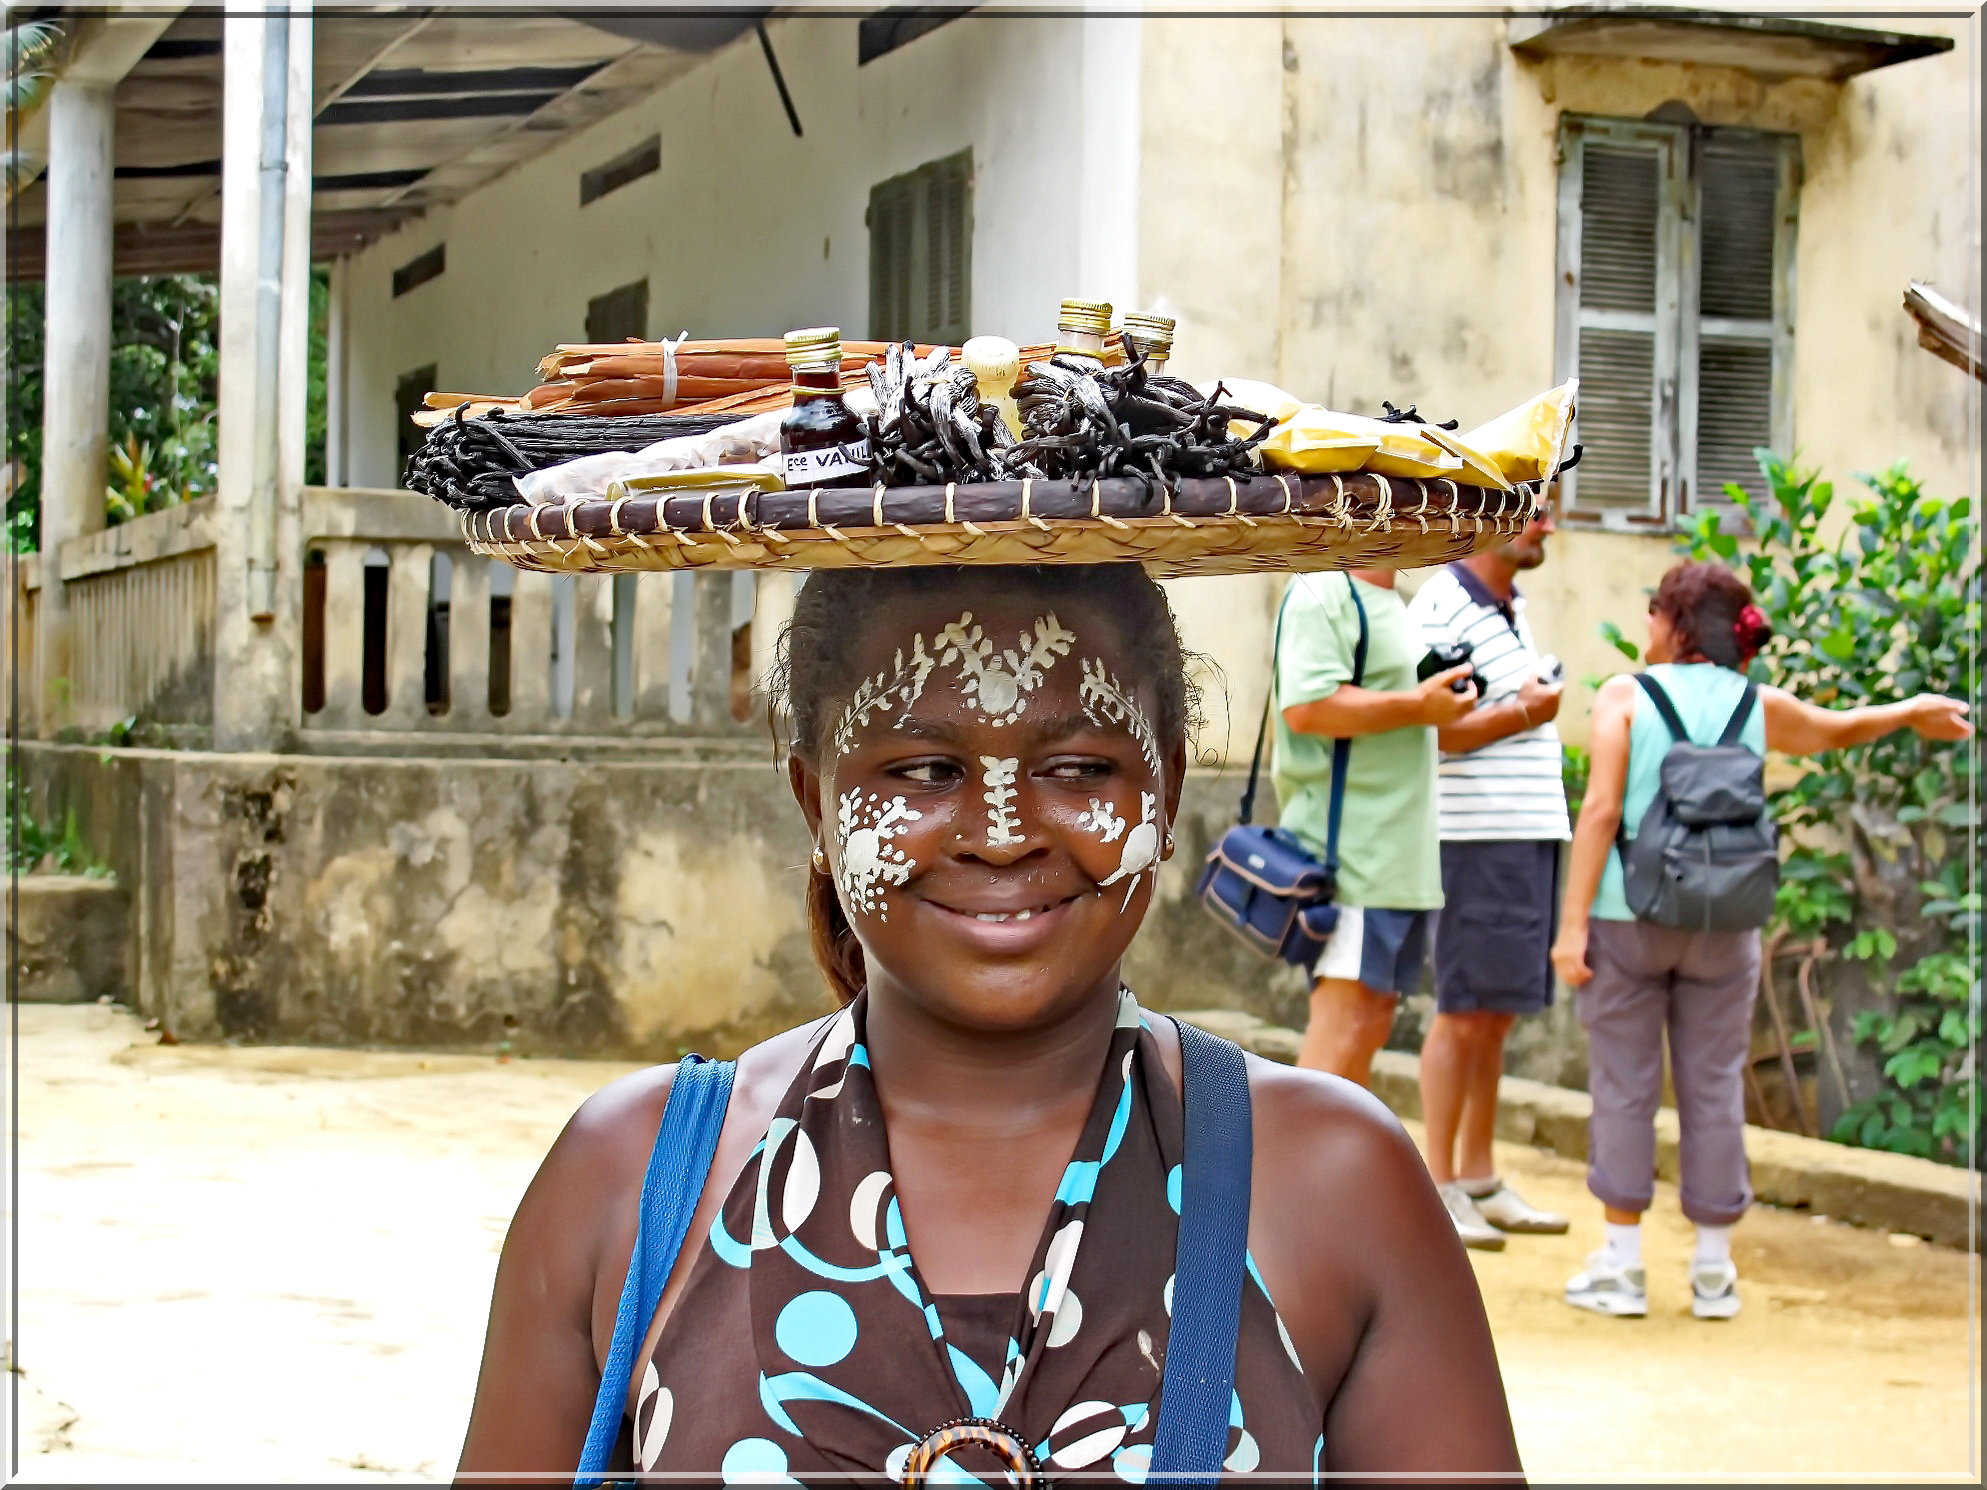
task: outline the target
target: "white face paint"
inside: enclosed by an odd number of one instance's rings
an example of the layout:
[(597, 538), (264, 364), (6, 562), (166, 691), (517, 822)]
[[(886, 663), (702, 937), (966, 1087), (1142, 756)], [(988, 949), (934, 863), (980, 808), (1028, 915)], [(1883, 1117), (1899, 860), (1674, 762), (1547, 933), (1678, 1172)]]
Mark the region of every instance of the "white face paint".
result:
[(1118, 869), (1099, 883), (1100, 887), (1107, 887), (1122, 880), (1128, 882), (1122, 909), (1127, 908), (1136, 889), (1139, 876), (1148, 872), (1156, 876), (1160, 850), (1159, 829), (1154, 815), (1157, 803), (1154, 793), (1141, 792), (1141, 820), (1125, 836)]
[(1002, 758), (983, 756), (981, 760), (989, 822), (987, 842), (991, 846), (1007, 846), (1023, 841), (1013, 804), (1016, 794), (1014, 787), (1019, 765), (1018, 758)]
[(995, 724), (1011, 723), (1025, 711), (1026, 695), (1040, 686), (1044, 672), (1072, 649), (1076, 639), (1073, 633), (1062, 627), (1053, 613), (1036, 619), (1031, 633), (1023, 632), (1015, 649), (1004, 650), (996, 659), (994, 644), (973, 621), (969, 612), (939, 632), (935, 645), (941, 649), (940, 662), (961, 669), (966, 697)]
[(1097, 659), (1085, 659), (1081, 665), (1083, 676), (1080, 688), (1080, 698), (1086, 717), (1098, 725), (1115, 724), (1131, 733), (1156, 780), (1164, 775), (1156, 735), (1144, 712), (1135, 699)]
[(862, 683), (838, 719), (834, 735), (834, 748), (837, 756), (846, 755), (853, 748), (856, 731), (867, 726), (873, 714), (895, 706), (900, 708), (899, 720), (917, 702), (937, 662), (928, 654), (922, 635), (913, 635), (908, 658), (903, 650), (897, 651), (891, 668)]
[(1116, 814), (1111, 804), (1092, 797), (1089, 802), (1089, 810), (1078, 817), (1077, 824), (1079, 828), (1096, 833), (1106, 843), (1116, 842), (1125, 830), (1126, 822)]
[(1038, 618), (1018, 639), (1016, 648), (999, 651), (968, 612), (939, 631), (929, 651), (921, 634), (912, 635), (908, 650), (897, 651), (891, 668), (863, 681), (839, 717), (834, 734), (834, 753), (845, 756), (853, 747), (857, 730), (867, 727), (875, 714), (896, 707), (898, 726), (920, 698), (933, 671), (941, 666), (959, 673), (966, 698), (995, 723), (1011, 723), (1025, 711), (1027, 695), (1040, 687), (1044, 673), (1075, 646), (1075, 634), (1062, 627), (1053, 613)]
[(886, 801), (877, 794), (854, 789), (839, 797), (837, 821), (840, 852), (835, 867), (835, 879), (847, 907), (888, 920), (884, 886), (902, 886), (916, 867), (915, 861), (892, 843), (923, 815), (910, 808), (902, 795)]

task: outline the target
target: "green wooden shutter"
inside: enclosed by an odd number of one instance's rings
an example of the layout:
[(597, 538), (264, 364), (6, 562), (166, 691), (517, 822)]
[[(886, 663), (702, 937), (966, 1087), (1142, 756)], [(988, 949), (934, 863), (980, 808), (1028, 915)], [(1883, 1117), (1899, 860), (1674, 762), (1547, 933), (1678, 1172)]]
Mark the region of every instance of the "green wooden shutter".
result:
[(877, 184), (870, 192), (870, 332), (875, 339), (957, 344), (969, 334), (972, 170), (970, 152), (962, 152)]
[(912, 176), (900, 176), (876, 185), (871, 191), (869, 212), (870, 250), (870, 327), (872, 340), (903, 340), (910, 324), (912, 239), (916, 209)]
[(645, 340), (648, 334), (649, 312), (649, 284), (645, 278), (617, 288), (589, 301), (585, 322), (586, 341), (596, 344), (618, 343), (630, 339)]
[(970, 336), (971, 152), (964, 152), (926, 167), (924, 200), (927, 244), (926, 269), (926, 332), (919, 340), (958, 346)]

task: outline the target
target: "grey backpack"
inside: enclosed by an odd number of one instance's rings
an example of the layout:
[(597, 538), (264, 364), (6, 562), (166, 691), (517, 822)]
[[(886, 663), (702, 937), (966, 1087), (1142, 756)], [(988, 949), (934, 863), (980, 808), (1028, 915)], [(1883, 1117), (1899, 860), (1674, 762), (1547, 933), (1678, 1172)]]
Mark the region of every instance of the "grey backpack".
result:
[(1763, 783), (1763, 757), (1738, 742), (1757, 699), (1757, 688), (1749, 681), (1716, 744), (1700, 746), (1691, 740), (1664, 689), (1645, 673), (1635, 677), (1660, 715), (1673, 740), (1662, 761), (1659, 786), (1631, 842), (1619, 827), (1616, 842), (1622, 859), (1626, 902), (1640, 920), (1691, 931), (1734, 931), (1761, 928), (1773, 913), (1779, 874), (1777, 827), (1768, 812)]

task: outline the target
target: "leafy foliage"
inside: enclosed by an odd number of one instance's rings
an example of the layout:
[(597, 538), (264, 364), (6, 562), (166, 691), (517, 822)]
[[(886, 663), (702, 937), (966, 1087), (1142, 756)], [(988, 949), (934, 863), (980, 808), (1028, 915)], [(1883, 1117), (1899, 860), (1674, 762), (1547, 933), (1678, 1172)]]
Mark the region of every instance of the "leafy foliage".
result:
[[(218, 480), (216, 407), (219, 364), (219, 294), (210, 276), (182, 275), (118, 280), (113, 287), (110, 436), (114, 453), (120, 447), (149, 480), (150, 501), (131, 503), (135, 510), (121, 513), (114, 503), (110, 514), (116, 519), (212, 493)], [(113, 453), (111, 470), (118, 471), (118, 457)]]
[[(1792, 843), (1779, 892), (1776, 921), (1794, 936), (1834, 935), (1841, 955), (1883, 972), (1898, 955), (1900, 933), (1921, 950), (1894, 980), (1894, 1010), (1860, 1012), (1850, 1034), (1881, 1052), (1887, 1089), (1852, 1105), (1833, 1130), (1839, 1140), (1953, 1162), (1968, 1163), (1977, 1150), (1980, 1077), (1970, 1054), (1980, 1029), (1980, 979), (1976, 956), (1981, 904), (1967, 877), (1978, 839), (1977, 752), (1901, 731), (1876, 742), (1796, 762), (1797, 778), (1774, 794), (1775, 810)], [(1715, 510), (1698, 513), (1683, 542), (1693, 558), (1717, 558), (1743, 569), (1776, 634), (1753, 664), (1753, 676), (1817, 704), (1840, 708), (1937, 692), (1979, 701), (1974, 665), (1980, 638), (1981, 580), (1971, 499), (1929, 496), (1901, 463), (1859, 479), (1868, 491), (1850, 497), (1846, 525), (1832, 529), (1833, 485), (1760, 449), (1769, 495), (1756, 499), (1734, 484), (1725, 489), (1753, 525), (1745, 547)], [(1858, 834), (1887, 843), (1923, 904), (1896, 908), (1897, 925), (1852, 926), (1869, 908), (1853, 855), (1824, 846)]]
[(1562, 748), (1562, 782), (1571, 819), (1577, 822), (1587, 789), (1591, 770), (1591, 757), (1589, 749), (1565, 744)]
[[(61, 28), (50, 20), (31, 20), (9, 28), (3, 44), (5, 57), (4, 98), (0, 98), (0, 104), (11, 116), (31, 110), (39, 100), (50, 75), (47, 64), (52, 61), (62, 34)], [(14, 163), (10, 154), (10, 170)]]
[(92, 857), (83, 842), (73, 807), (67, 814), (59, 830), (43, 822), (26, 809), (25, 795), (14, 760), (7, 763), (7, 864), (9, 873), (50, 872), (104, 878), (111, 872)]
[[(113, 287), (107, 516), (113, 523), (214, 492), (218, 479), (219, 290), (210, 274), (119, 279)], [(41, 283), (13, 283), (6, 290), (6, 331), (10, 385), (6, 459), (16, 464), (17, 480), (6, 510), (6, 542), (15, 553), (38, 548), (43, 401), (44, 299)], [(306, 416), (306, 482), (325, 481), (328, 275), (321, 267), (312, 273)]]

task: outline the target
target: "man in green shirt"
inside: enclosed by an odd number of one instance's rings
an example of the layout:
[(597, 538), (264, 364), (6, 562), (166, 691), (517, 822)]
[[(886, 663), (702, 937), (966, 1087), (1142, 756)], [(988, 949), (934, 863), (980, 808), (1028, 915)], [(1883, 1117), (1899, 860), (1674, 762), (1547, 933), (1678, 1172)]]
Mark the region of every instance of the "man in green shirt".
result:
[[(1313, 969), (1311, 1017), (1299, 1063), (1369, 1085), (1372, 1056), (1386, 1042), (1400, 995), (1418, 987), (1432, 913), (1442, 905), (1437, 809), (1437, 730), (1469, 714), (1477, 698), (1473, 682), (1454, 692), (1449, 683), (1470, 677), (1467, 663), (1418, 682), (1415, 675), (1424, 647), (1396, 589), (1393, 570), (1354, 570), (1347, 574), (1297, 574), (1283, 600), (1276, 665), (1277, 730), (1273, 766), (1282, 824), (1323, 859), (1328, 831), (1334, 738), (1351, 738), (1339, 837), (1338, 926)], [(1363, 608), (1367, 643), (1362, 681), (1352, 683)]]

